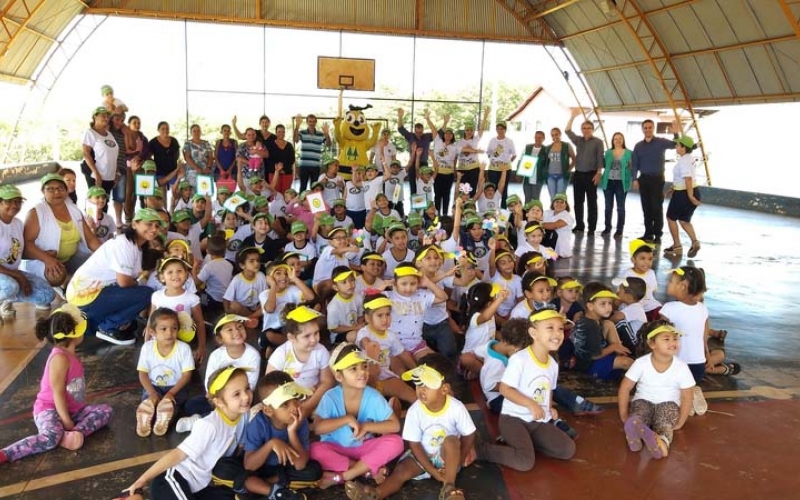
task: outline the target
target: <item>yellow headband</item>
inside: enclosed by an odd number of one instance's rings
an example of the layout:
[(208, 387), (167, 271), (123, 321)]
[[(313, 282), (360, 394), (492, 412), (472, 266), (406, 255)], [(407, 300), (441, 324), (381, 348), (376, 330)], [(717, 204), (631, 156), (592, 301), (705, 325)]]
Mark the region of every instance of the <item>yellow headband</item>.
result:
[(424, 258), (429, 252), (433, 250), (441, 256), (443, 255), (443, 252), (439, 247), (435, 246), (429, 246), (421, 252), (420, 253), (415, 259), (416, 263), (417, 262)]
[(647, 334), (647, 340), (651, 339), (661, 333), (672, 333), (682, 337), (682, 333), (678, 332), (675, 328), (669, 325), (663, 325), (656, 328), (652, 331)]
[(544, 258), (541, 256), (534, 256), (526, 262), (526, 265), (531, 265), (539, 263), (544, 261)]
[(546, 280), (550, 286), (556, 286), (558, 282), (554, 279), (547, 276), (538, 276), (531, 281), (531, 286), (538, 281)]
[(291, 311), (286, 315), (286, 319), (295, 321), (298, 323), (305, 323), (318, 318), (322, 315), (319, 312), (306, 306), (299, 306)]
[(366, 356), (366, 354), (359, 350), (355, 350), (350, 352), (346, 355), (340, 360), (335, 363), (332, 367), (334, 371), (341, 371), (351, 367), (358, 364), (368, 362), (374, 362)]
[(403, 381), (412, 381), (416, 385), (423, 385), (431, 389), (435, 390), (440, 388), (444, 381), (444, 376), (433, 368), (427, 365), (423, 364), (411, 370), (404, 372), (401, 377)]
[(419, 271), (415, 268), (407, 266), (399, 267), (394, 270), (395, 276), (402, 277), (411, 276), (415, 276), (419, 277), (420, 275)]
[(497, 295), (504, 287), (501, 287), (499, 284), (495, 283), (492, 286), (490, 293), (490, 297), (496, 297)]
[(227, 324), (235, 322), (239, 322), (243, 323), (249, 320), (248, 318), (243, 316), (232, 314), (227, 314), (221, 318), (216, 324), (214, 328), (215, 335), (221, 327)]
[(583, 288), (583, 286), (579, 281), (575, 280), (572, 280), (565, 282), (559, 286), (559, 289), (564, 290), (568, 289)]
[(543, 309), (533, 313), (529, 318), (531, 322), (543, 321), (545, 320), (557, 318), (562, 320), (566, 323), (573, 324), (573, 322), (567, 319), (564, 315), (553, 309)]
[(506, 256), (511, 257), (512, 261), (516, 260), (515, 259), (513, 254), (507, 251), (503, 250), (499, 252), (498, 252), (495, 257), (494, 262), (497, 263), (497, 261)]
[(364, 304), (364, 309), (369, 310), (376, 310), (383, 307), (392, 307), (393, 304), (391, 300), (385, 297), (379, 297)]
[[(158, 270), (159, 274), (167, 264), (175, 262), (179, 262), (184, 265), (187, 270), (191, 270), (192, 266), (189, 263), (182, 259), (177, 257), (168, 257), (163, 259), (159, 265)], [(174, 240), (177, 241), (179, 240)]]
[(274, 265), (269, 271), (270, 276), (274, 274), (277, 270), (282, 269), (286, 269), (287, 272), (291, 271), (292, 268), (288, 264), (282, 263)]
[(685, 273), (684, 269), (680, 268), (675, 268), (677, 269), (673, 269), (669, 272), (672, 273), (676, 274), (679, 276), (683, 277), (685, 274)]
[(167, 249), (168, 249), (175, 244), (181, 245), (189, 255), (191, 252), (189, 244), (185, 241), (181, 239), (175, 239), (170, 241), (169, 241), (167, 245)]
[(618, 296), (614, 293), (608, 290), (601, 290), (590, 297), (589, 302), (591, 302), (599, 298), (605, 298), (618, 299)]
[(340, 273), (333, 278), (333, 281), (337, 283), (342, 282), (346, 280), (351, 276), (355, 276), (355, 272), (353, 270), (349, 270)]
[(544, 228), (540, 225), (536, 224), (538, 225), (533, 225), (529, 227), (524, 230), (525, 233), (528, 234), (538, 229), (538, 230), (542, 230), (542, 232), (544, 232)]
[(313, 393), (309, 390), (292, 381), (293, 382), (288, 382), (274, 389), (267, 398), (263, 399), (262, 402), (265, 406), (269, 406), (276, 410), (286, 402), (292, 399), (304, 399)]
[(84, 336), (88, 324), (86, 317), (77, 306), (70, 304), (65, 304), (51, 313), (51, 317), (57, 313), (64, 313), (70, 315), (75, 322), (76, 325), (73, 331), (69, 332), (56, 332), (52, 335), (54, 339), (59, 340), (70, 338), (79, 338)]
[(217, 395), (219, 391), (223, 389), (226, 385), (236, 370), (247, 371), (245, 368), (237, 367), (233, 366), (229, 366), (220, 372), (217, 376), (210, 384), (208, 388), (208, 392), (212, 397)]
[(379, 254), (372, 254), (362, 257), (362, 260), (376, 260), (381, 262), (385, 262), (385, 259)]

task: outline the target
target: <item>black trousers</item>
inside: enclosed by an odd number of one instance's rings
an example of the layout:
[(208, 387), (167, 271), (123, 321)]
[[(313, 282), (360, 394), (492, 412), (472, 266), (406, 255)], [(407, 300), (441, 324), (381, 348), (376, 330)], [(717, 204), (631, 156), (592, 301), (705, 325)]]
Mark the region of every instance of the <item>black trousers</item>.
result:
[[(573, 182), (574, 206), (573, 205), (576, 222), (575, 229), (582, 230), (588, 226), (588, 231), (593, 233), (596, 229), (597, 219), (597, 186), (593, 183), (593, 179), (598, 171), (582, 172), (575, 171), (572, 176)], [(588, 210), (586, 226), (584, 224), (584, 202), (585, 200)]]
[(434, 180), (434, 204), (437, 210), (440, 215), (446, 215), (449, 211), (451, 200), (451, 195), (453, 190), (454, 174), (438, 174)]
[(304, 191), (312, 184), (317, 181), (320, 175), (320, 171), (319, 167), (298, 167), (300, 182), (300, 192)]
[[(471, 196), (473, 196), (477, 191), (480, 172), (480, 168), (475, 168), (470, 170), (465, 171), (461, 171), (461, 183), (467, 183), (472, 187)], [(460, 186), (456, 186), (457, 190)]]
[[(495, 184), (498, 185), (502, 175), (502, 171), (490, 170), (486, 170), (486, 180)], [(508, 187), (510, 183), (510, 178), (513, 172), (508, 171), (506, 175), (506, 181), (502, 191), (501, 206), (502, 208), (506, 208), (506, 202), (508, 195)]]
[(663, 209), (665, 180), (663, 175), (649, 176), (651, 175), (640, 175), (638, 179), (641, 203), (644, 220), (644, 236), (656, 238), (660, 238), (663, 233), (664, 218)]

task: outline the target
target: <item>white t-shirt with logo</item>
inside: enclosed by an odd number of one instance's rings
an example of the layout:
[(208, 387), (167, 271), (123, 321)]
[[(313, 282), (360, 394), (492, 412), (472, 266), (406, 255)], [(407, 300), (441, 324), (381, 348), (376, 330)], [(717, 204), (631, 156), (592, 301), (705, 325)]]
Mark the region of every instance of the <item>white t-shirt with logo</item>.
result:
[(21, 262), (23, 249), (24, 249), (23, 224), (21, 220), (14, 218), (8, 225), (0, 220), (0, 266), (12, 270), (17, 270)]
[(392, 311), (392, 321), (390, 329), (397, 334), (404, 349), (412, 351), (422, 342), (422, 332), (425, 311), (432, 306), (435, 301), (435, 295), (428, 289), (419, 289), (409, 297), (403, 296), (393, 290), (387, 293), (387, 297), (393, 302)]
[(258, 272), (252, 280), (248, 280), (240, 273), (234, 276), (225, 293), (223, 299), (232, 302), (237, 302), (252, 310), (259, 306), (259, 294), (267, 288), (266, 278), (263, 273)]
[(497, 310), (497, 315), (502, 316), (508, 316), (517, 304), (518, 300), (524, 297), (521, 284), (522, 278), (518, 275), (512, 275), (511, 279), (507, 280), (498, 272), (493, 276), (490, 283), (496, 284), (503, 288), (507, 289), (509, 293), (505, 300), (500, 305)]
[(467, 436), (476, 432), (476, 428), (467, 409), (462, 402), (448, 395), (443, 408), (437, 412), (432, 412), (420, 401), (416, 401), (407, 412), (402, 434), (403, 439), (410, 442), (420, 443), (428, 457), (437, 468), (444, 465), (441, 448), (447, 436)]
[(361, 186), (357, 186), (351, 181), (347, 181), (345, 184), (345, 206), (347, 211), (364, 211), (367, 207), (365, 203), (365, 192), (363, 182)]
[(113, 135), (108, 131), (104, 137), (93, 129), (89, 128), (84, 134), (83, 145), (91, 147), (94, 153), (95, 163), (97, 169), (103, 181), (115, 181), (117, 170), (117, 159), (120, 149)]
[(204, 382), (204, 387), (208, 388), (209, 379), (211, 375), (221, 368), (229, 366), (233, 366), (247, 369), (246, 373), (251, 390), (255, 390), (258, 379), (260, 375), (261, 360), (261, 356), (258, 350), (249, 344), (245, 344), (245, 352), (238, 358), (232, 358), (229, 354), (226, 347), (223, 345), (214, 350), (208, 358)]
[(291, 341), (287, 341), (276, 349), (269, 358), (268, 365), (276, 369), (287, 373), (300, 385), (308, 389), (314, 390), (319, 384), (321, 371), (328, 369), (329, 357), (329, 353), (322, 344), (317, 344), (310, 354), (308, 360), (304, 362), (299, 360), (295, 352)]
[(484, 347), (490, 340), (494, 339), (496, 330), (496, 323), (494, 317), (480, 324), (476, 323), (480, 313), (474, 313), (471, 318), (465, 336), (465, 344), (462, 353), (475, 353), (479, 347)]
[(338, 292), (327, 305), (327, 325), (332, 337), (336, 336), (332, 331), (339, 327), (351, 327), (356, 325), (359, 317), (364, 315), (363, 301), (363, 297), (355, 294), (348, 299), (343, 298)]
[(171, 351), (164, 357), (158, 352), (156, 339), (151, 339), (142, 345), (136, 371), (147, 373), (151, 383), (154, 387), (163, 388), (171, 387), (177, 384), (184, 373), (195, 370), (194, 359), (189, 345), (177, 339)]
[(191, 491), (195, 493), (207, 487), (211, 482), (213, 469), (219, 459), (224, 456), (231, 446), (235, 444), (238, 424), (246, 416), (242, 415), (235, 421), (230, 421), (222, 414), (221, 410), (215, 410), (195, 423), (190, 434), (178, 447), (187, 457), (174, 467), (186, 481)]
[[(303, 301), (303, 293), (301, 289), (293, 284), (289, 284), (286, 289), (281, 292), (276, 292), (276, 309), (272, 312), (263, 311), (263, 330), (282, 330), (284, 321), (281, 320), (282, 312), (286, 305), (291, 303), (298, 304)], [(266, 303), (270, 292), (268, 287), (259, 293), (258, 299), (262, 309)]]
[[(546, 364), (540, 363), (535, 357), (532, 348), (529, 347), (512, 355), (509, 359), (508, 364), (501, 380), (503, 384), (516, 389), (524, 395), (539, 404), (544, 411), (544, 417), (537, 421), (546, 422), (552, 419), (550, 410), (552, 393), (556, 386), (558, 371), (558, 366), (554, 359), (548, 355)], [(534, 421), (533, 416), (527, 408), (513, 402), (506, 398), (503, 402), (501, 414), (519, 418), (526, 422)]]

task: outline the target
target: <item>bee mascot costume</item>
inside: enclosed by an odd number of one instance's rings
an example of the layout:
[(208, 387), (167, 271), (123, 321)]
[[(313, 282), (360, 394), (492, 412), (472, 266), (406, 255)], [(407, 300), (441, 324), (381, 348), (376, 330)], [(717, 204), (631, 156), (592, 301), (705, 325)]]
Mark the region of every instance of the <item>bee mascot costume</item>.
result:
[(368, 162), (368, 152), (377, 142), (382, 124), (376, 122), (368, 127), (363, 111), (369, 109), (371, 105), (360, 107), (349, 105), (349, 110), (343, 117), (342, 110), (342, 92), (339, 96), (338, 116), (334, 121), (334, 137), (338, 145), (339, 176), (350, 181), (353, 167), (366, 166)]

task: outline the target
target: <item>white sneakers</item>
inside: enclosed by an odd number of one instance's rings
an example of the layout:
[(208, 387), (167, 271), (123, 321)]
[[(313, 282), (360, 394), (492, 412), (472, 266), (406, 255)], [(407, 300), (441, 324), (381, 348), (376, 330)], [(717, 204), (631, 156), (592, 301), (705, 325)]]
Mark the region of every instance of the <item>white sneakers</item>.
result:
[(201, 415), (195, 414), (188, 417), (183, 417), (178, 420), (176, 424), (176, 432), (183, 433), (190, 432), (197, 421), (201, 419)]

